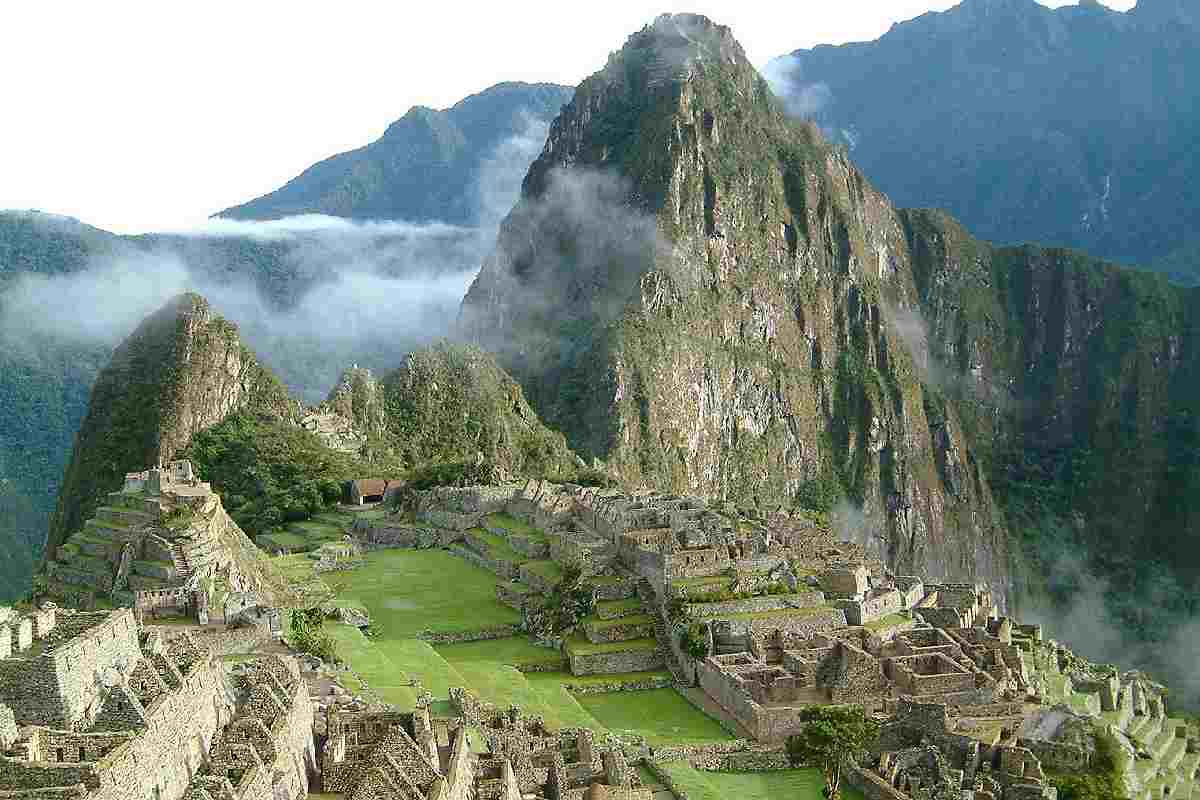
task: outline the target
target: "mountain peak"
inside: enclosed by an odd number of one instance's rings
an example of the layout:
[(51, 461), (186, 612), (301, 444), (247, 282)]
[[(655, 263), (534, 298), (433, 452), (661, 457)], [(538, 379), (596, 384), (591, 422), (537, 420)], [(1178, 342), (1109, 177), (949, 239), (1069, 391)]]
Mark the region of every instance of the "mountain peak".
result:
[(629, 37), (622, 49), (612, 56), (603, 74), (609, 79), (618, 76), (652, 87), (683, 80), (692, 75), (697, 67), (710, 63), (725, 63), (741, 66), (749, 66), (744, 50), (734, 37), (729, 27), (717, 24), (706, 16), (690, 13), (665, 13), (641, 30)]
[(236, 326), (214, 313), (207, 300), (194, 292), (178, 295), (146, 318), (115, 351), (109, 364), (97, 378), (59, 495), (58, 508), (51, 522), (46, 553), (51, 558), (55, 548), (93, 512), (101, 496), (120, 487), (125, 473), (170, 460), (187, 445), (194, 434), (247, 407), (281, 418), (293, 416), (296, 408), (283, 387), (241, 342)]

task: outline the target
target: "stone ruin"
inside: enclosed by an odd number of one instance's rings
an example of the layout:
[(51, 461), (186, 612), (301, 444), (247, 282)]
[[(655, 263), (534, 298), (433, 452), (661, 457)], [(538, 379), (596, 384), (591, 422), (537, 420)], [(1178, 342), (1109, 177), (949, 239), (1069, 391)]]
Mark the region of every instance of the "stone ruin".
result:
[[(308, 795), (308, 775), (315, 767), (312, 705), (295, 660), (281, 656), (259, 657), (227, 669), (223, 661), (201, 647), (185, 631), (171, 635), (143, 630), (131, 609), (95, 612), (67, 611), (47, 606), (30, 615), (0, 614), (6, 623), (0, 630), (0, 796), (18, 798), (84, 798), (100, 800), (298, 800)], [(16, 648), (3, 650), (13, 628), (18, 631)]]
[[(352, 535), (365, 547), (444, 547), (498, 575), (497, 599), (523, 611), (546, 595), (563, 569), (577, 564), (600, 602), (595, 615), (582, 622), (574, 635), (560, 644), (565, 665), (575, 676), (635, 672), (668, 667), (678, 684), (699, 686), (746, 738), (775, 751), (799, 728), (799, 711), (811, 704), (858, 704), (886, 725), (879, 749), (850, 779), (871, 800), (1052, 800), (1045, 770), (1081, 770), (1091, 757), (1053, 711), (1067, 701), (1087, 709), (1092, 725), (1114, 717), (1152, 739), (1171, 759), (1132, 778), (1142, 800), (1164, 800), (1170, 787), (1197, 780), (1200, 744), (1163, 709), (1163, 688), (1139, 675), (1088, 665), (1054, 643), (1044, 641), (1040, 627), (1020, 624), (1003, 613), (989, 586), (895, 574), (854, 543), (840, 542), (805, 518), (782, 514), (748, 515), (685, 497), (529, 481), (522, 486), (439, 488), (415, 494), (409, 513), (356, 523)], [(423, 724), (406, 720), (402, 726), (432, 769), (445, 775), (456, 747), (471, 749), (449, 729), (432, 750)], [(493, 763), (491, 797), (514, 777), (521, 791), (522, 762)], [(708, 656), (696, 660), (680, 643), (700, 630)], [(702, 768), (719, 768), (719, 762), (690, 759)], [(552, 796), (548, 782), (532, 790)], [(436, 779), (419, 790), (435, 792)]]
[(452, 718), (432, 718), (427, 702), (410, 712), (329, 709), (326, 726), (327, 738), (321, 750), (322, 791), (342, 795), (349, 800), (448, 800), (462, 798), (517, 800), (536, 797), (551, 800), (652, 800), (651, 792), (643, 787), (619, 747), (606, 747), (595, 742), (593, 731), (575, 727), (549, 732), (540, 717), (523, 715), (517, 707), (502, 710), (479, 701), (463, 689), (451, 689)]
[(142, 620), (162, 616), (187, 616), (205, 625), (209, 618), (208, 600), (213, 581), (222, 580), (230, 590), (270, 591), (262, 569), (256, 562), (259, 552), (228, 515), (210, 485), (197, 479), (190, 461), (181, 460), (141, 472), (127, 474), (122, 489), (109, 494), (83, 529), (72, 534), (47, 563), (45, 597), (84, 609), (107, 604), (134, 607)]

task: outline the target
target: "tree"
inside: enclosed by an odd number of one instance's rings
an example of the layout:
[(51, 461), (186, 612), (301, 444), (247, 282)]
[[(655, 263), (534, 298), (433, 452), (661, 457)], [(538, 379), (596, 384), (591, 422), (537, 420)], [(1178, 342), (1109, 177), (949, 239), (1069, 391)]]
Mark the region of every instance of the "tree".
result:
[(332, 636), (323, 629), (322, 625), (324, 617), (319, 608), (311, 609), (293, 609), (291, 613), (291, 630), (290, 643), (297, 651), (312, 654), (328, 662), (337, 661), (336, 642)]
[(794, 766), (808, 765), (821, 767), (824, 777), (825, 785), (823, 793), (826, 800), (835, 800), (839, 797), (843, 769), (866, 752), (878, 733), (878, 724), (867, 717), (862, 706), (808, 706), (801, 710), (799, 719), (805, 726), (799, 733), (789, 737), (786, 743), (787, 756)]

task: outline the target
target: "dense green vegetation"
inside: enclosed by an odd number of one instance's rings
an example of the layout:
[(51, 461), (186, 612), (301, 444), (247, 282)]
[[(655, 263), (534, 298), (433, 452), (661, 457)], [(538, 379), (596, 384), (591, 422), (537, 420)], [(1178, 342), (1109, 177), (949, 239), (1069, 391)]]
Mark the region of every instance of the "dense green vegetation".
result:
[(253, 537), (292, 523), (309, 519), (342, 498), (344, 482), (363, 477), (365, 467), (351, 457), (329, 449), (314, 435), (291, 423), (250, 413), (239, 413), (196, 435), (181, 455), (192, 460), (202, 480), (210, 481), (221, 496), (227, 511), (245, 532)]
[(1060, 800), (1123, 800), (1126, 796), (1122, 774), (1120, 751), (1121, 747), (1111, 733), (1097, 729), (1093, 732), (1095, 751), (1087, 773), (1051, 773), (1047, 776), (1051, 784), (1057, 788)]
[(319, 609), (292, 609), (290, 616), (289, 643), (298, 651), (316, 656), (327, 662), (333, 662), (337, 657), (337, 641), (323, 626), (323, 615)]

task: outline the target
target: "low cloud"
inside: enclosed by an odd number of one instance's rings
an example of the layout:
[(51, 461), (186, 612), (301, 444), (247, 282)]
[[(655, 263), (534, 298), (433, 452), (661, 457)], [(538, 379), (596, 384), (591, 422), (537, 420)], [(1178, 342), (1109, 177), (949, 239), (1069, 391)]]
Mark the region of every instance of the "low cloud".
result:
[(399, 221), (355, 221), (312, 214), (264, 222), (213, 219), (189, 228), (155, 235), (114, 239), (115, 247), (76, 273), (51, 275), (24, 273), (11, 279), (0, 294), (0, 347), (52, 375), (77, 353), (89, 352), (89, 364), (125, 339), (145, 317), (184, 290), (204, 294), (216, 312), (238, 324), (244, 342), (306, 403), (322, 401), (342, 370), (355, 362), (381, 372), (399, 365), (408, 351), (451, 333), (461, 299), (493, 244), (499, 222), (519, 197), (522, 178), (545, 140), (546, 122), (526, 116), (524, 130), (499, 144), (481, 165), (475, 186), (482, 224), (475, 227)]
[(824, 111), (833, 102), (833, 94), (829, 86), (823, 82), (804, 82), (801, 60), (797, 56), (790, 54), (772, 60), (763, 67), (762, 74), (777, 97), (784, 103), (785, 109), (789, 115), (800, 118), (812, 118)]

